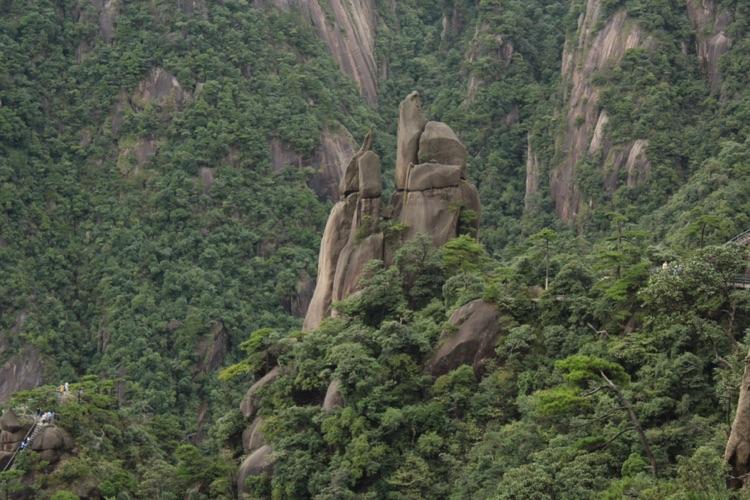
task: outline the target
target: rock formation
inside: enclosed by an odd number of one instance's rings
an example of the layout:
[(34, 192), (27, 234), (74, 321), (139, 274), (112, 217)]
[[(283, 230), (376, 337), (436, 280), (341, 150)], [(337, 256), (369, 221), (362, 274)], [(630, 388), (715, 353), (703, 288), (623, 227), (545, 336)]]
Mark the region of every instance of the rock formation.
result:
[[(73, 440), (67, 432), (58, 426), (45, 424), (30, 444), (29, 449), (40, 454), (40, 458), (52, 464), (57, 462), (72, 450), (74, 446)], [(0, 418), (0, 469), (5, 466), (26, 436), (32, 424), (23, 424), (12, 410), (5, 410)]]
[[(602, 0), (587, 0), (585, 10), (578, 19), (577, 39), (567, 39), (563, 51), (562, 74), (569, 86), (565, 97), (564, 130), (556, 147), (563, 161), (553, 168), (550, 181), (551, 192), (558, 215), (567, 223), (574, 220), (582, 203), (580, 190), (576, 184), (576, 164), (588, 154), (601, 154), (611, 178), (617, 178), (617, 172), (625, 165), (634, 144), (621, 145), (619, 150), (623, 154), (618, 158), (615, 151), (610, 157), (610, 145), (606, 143), (605, 133), (608, 116), (599, 106), (600, 89), (592, 82), (595, 72), (618, 64), (627, 50), (635, 48), (647, 48), (653, 43), (637, 23), (628, 18), (625, 10), (620, 10), (607, 19), (602, 19)], [(640, 155), (642, 164), (647, 163), (642, 148), (636, 156)], [(633, 178), (642, 179), (645, 175), (637, 174)]]
[(731, 468), (730, 477), (728, 484), (734, 488), (741, 488), (749, 482), (748, 474), (750, 473), (750, 352), (745, 360), (745, 368), (740, 386), (740, 390), (736, 413), (725, 449), (724, 458)]
[[(397, 189), (387, 207), (383, 202), (380, 158), (372, 151), (372, 133), (367, 135), (361, 147), (343, 167), (338, 189), (340, 198), (331, 211), (321, 241), (316, 286), (302, 327), (306, 331), (315, 330), (325, 318), (331, 316), (333, 304), (357, 292), (365, 266), (372, 260), (379, 260), (389, 264), (395, 251), (400, 245), (422, 233), (429, 235), (437, 248), (458, 235), (461, 230), (476, 234), (480, 209), (479, 196), (475, 187), (466, 180), (467, 151), (451, 128), (444, 123), (427, 121), (422, 114), (420, 96), (414, 91), (400, 105), (396, 167), (395, 172)], [(241, 414), (252, 421), (243, 433), (243, 448), (247, 455), (239, 468), (237, 480), (238, 490), (242, 496), (247, 477), (270, 473), (274, 462), (273, 449), (265, 441), (260, 430), (262, 419), (257, 415), (259, 390), (274, 382), (281, 375), (281, 367), (276, 367), (250, 387), (240, 405)], [(475, 347), (477, 334), (467, 331), (474, 326), (486, 329), (478, 334), (482, 339), (480, 353), (472, 354), (470, 362), (477, 364), (493, 344), (496, 332), (487, 309), (493, 307), (483, 303), (471, 306), (456, 321), (466, 325), (467, 332), (445, 356), (441, 354), (435, 369), (439, 371), (452, 364), (466, 362), (456, 351), (466, 353)], [(340, 381), (334, 379), (328, 386), (322, 406), (324, 411), (334, 411), (344, 404)], [(397, 223), (405, 228), (398, 238), (387, 238), (384, 229), (390, 223)]]
[[(444, 123), (427, 121), (422, 114), (420, 96), (414, 91), (401, 102), (399, 113), (395, 175), (396, 190), (388, 207), (383, 207), (380, 159), (372, 150), (372, 137), (368, 135), (359, 151), (355, 153), (345, 169), (339, 185), (340, 199), (332, 209), (321, 241), (316, 288), (305, 318), (303, 330), (312, 331), (331, 313), (332, 304), (346, 298), (356, 291), (365, 265), (374, 258), (388, 263), (397, 246), (421, 233), (429, 235), (438, 247), (459, 234), (462, 216), (468, 211), (472, 211), (470, 231), (476, 230), (481, 209), (477, 189), (466, 180), (467, 151), (451, 128)], [(382, 228), (390, 222), (397, 222), (405, 226), (400, 241), (388, 241)]]
[(696, 41), (696, 48), (700, 64), (709, 82), (711, 90), (715, 92), (719, 90), (721, 83), (721, 77), (719, 63), (720, 57), (730, 49), (732, 42), (726, 31), (733, 18), (729, 11), (718, 8), (714, 0), (687, 0), (687, 6), (688, 14), (695, 29)]
[[(44, 371), (42, 358), (39, 352), (35, 348), (27, 346), (17, 353), (9, 357), (0, 367), (0, 403), (4, 402), (14, 393), (23, 390), (32, 389), (42, 384)], [(0, 339), (0, 356), (2, 356), (8, 347), (3, 345), (3, 340)]]
[(479, 372), (484, 361), (494, 356), (495, 343), (500, 332), (499, 317), (499, 311), (496, 305), (478, 299), (464, 305), (451, 315), (449, 322), (453, 327), (441, 335), (437, 349), (427, 362), (426, 367), (430, 374), (434, 376), (442, 375), (464, 364), (472, 365), (475, 372)]

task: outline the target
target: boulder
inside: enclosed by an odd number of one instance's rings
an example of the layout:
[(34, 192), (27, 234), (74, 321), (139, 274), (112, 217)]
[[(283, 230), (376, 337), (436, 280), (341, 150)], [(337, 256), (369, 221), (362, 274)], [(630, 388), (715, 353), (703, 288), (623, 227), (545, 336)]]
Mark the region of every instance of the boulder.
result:
[(379, 157), (373, 151), (367, 151), (358, 159), (358, 180), (360, 195), (363, 198), (379, 198), (382, 191), (381, 166)]
[(14, 433), (20, 430), (22, 426), (18, 419), (17, 415), (11, 410), (7, 408), (0, 417), (0, 429), (13, 433)]
[(281, 368), (276, 366), (257, 381), (249, 388), (240, 405), (240, 411), (246, 418), (250, 418), (254, 416), (258, 408), (258, 392), (263, 388), (275, 381), (282, 373)]
[(42, 428), (41, 432), (37, 435), (31, 443), (30, 447), (32, 450), (40, 452), (50, 450), (71, 450), (73, 447), (73, 440), (64, 430), (56, 426), (47, 426)]
[(340, 391), (341, 384), (338, 379), (334, 379), (329, 385), (327, 389), (322, 408), (325, 411), (330, 411), (343, 406), (343, 397)]
[(263, 446), (267, 444), (265, 438), (261, 430), (263, 423), (263, 417), (256, 417), (250, 425), (243, 431), (242, 438), (243, 448), (246, 453), (251, 453)]
[(426, 367), (428, 372), (434, 376), (439, 376), (449, 372), (465, 364), (471, 365), (476, 373), (480, 370), (484, 361), (494, 356), (494, 348), (501, 329), (498, 321), (499, 317), (499, 311), (496, 305), (478, 299), (464, 305), (452, 314), (449, 320), (456, 330), (451, 329), (442, 333), (437, 349), (427, 362)]
[(273, 454), (273, 450), (270, 445), (264, 445), (245, 458), (239, 468), (237, 479), (237, 488), (241, 498), (245, 496), (245, 482), (248, 477), (270, 474), (275, 460)]
[(430, 121), (425, 126), (419, 140), (419, 144), (418, 157), (419, 163), (437, 163), (460, 166), (462, 170), (462, 177), (465, 178), (465, 170), (467, 159), (467, 151), (454, 132), (447, 124), (441, 122)]
[(395, 180), (396, 188), (401, 190), (406, 188), (410, 165), (418, 163), (418, 151), (421, 134), (427, 122), (422, 113), (421, 107), (422, 103), (419, 94), (415, 91), (408, 95), (400, 104), (397, 137), (397, 147), (395, 173)]
[(461, 167), (457, 165), (449, 165), (434, 163), (422, 163), (412, 167), (409, 174), (407, 186), (407, 191), (421, 191), (429, 189), (434, 189), (458, 186), (461, 180), (462, 174)]

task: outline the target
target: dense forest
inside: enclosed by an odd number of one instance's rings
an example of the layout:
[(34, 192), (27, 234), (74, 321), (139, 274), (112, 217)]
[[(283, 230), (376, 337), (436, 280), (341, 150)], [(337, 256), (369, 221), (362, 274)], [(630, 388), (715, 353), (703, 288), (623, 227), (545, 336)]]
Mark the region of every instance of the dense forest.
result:
[[(737, 454), (725, 457), (750, 344), (750, 293), (736, 284), (747, 272), (747, 239), (727, 243), (750, 226), (750, 6), (739, 0), (141, 0), (0, 0), (0, 409), (0, 465), (7, 463), (38, 408), (56, 412), (60, 446), (17, 454), (0, 473), (0, 492), (7, 498), (492, 498), (533, 499), (626, 498), (743, 498), (744, 471)], [(422, 235), (397, 244), (389, 258), (366, 265), (355, 293), (333, 304), (333, 316), (306, 330), (302, 322), (313, 295), (327, 215), (340, 205), (339, 180), (369, 130), (382, 169), (383, 199), (398, 196), (400, 102), (418, 90), (425, 116), (449, 124), (466, 148), (466, 173), (482, 200), (478, 228), (438, 246)], [(436, 355), (479, 310), (490, 318), (491, 341), (473, 361), (436, 369)], [(239, 472), (261, 445), (271, 458), (250, 475)], [(386, 236), (409, 229), (392, 222), (380, 228)]]

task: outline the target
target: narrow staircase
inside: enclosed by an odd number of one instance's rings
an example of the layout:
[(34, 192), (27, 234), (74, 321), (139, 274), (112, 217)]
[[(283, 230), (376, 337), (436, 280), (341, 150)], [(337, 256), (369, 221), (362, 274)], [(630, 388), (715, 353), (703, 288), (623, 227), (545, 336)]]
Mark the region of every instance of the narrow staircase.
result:
[(35, 421), (31, 428), (29, 430), (16, 448), (16, 449), (10, 459), (6, 464), (2, 472), (5, 472), (12, 469), (15, 463), (15, 460), (19, 453), (24, 450), (21, 448), (21, 444), (28, 438), (28, 444), (27, 449), (38, 435), (47, 424), (42, 424), (38, 421)]

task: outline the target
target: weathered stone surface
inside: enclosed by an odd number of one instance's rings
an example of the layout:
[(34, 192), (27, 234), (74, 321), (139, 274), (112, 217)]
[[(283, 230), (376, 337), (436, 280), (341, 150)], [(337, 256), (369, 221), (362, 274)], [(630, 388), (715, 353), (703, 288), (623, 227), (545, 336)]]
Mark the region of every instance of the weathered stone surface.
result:
[(149, 104), (160, 106), (174, 106), (179, 107), (186, 102), (188, 95), (183, 89), (176, 77), (161, 67), (155, 67), (151, 71), (148, 77), (139, 83), (131, 98), (131, 102), (138, 107), (142, 109)]
[(335, 379), (328, 386), (322, 407), (324, 411), (330, 411), (337, 408), (343, 406), (343, 397), (340, 391), (341, 384), (339, 380)]
[(721, 87), (720, 58), (731, 48), (732, 42), (726, 31), (732, 21), (732, 13), (723, 8), (714, 0), (687, 0), (687, 6), (688, 14), (695, 30), (697, 54), (702, 68), (707, 77), (712, 91), (717, 92)]
[(20, 429), (15, 432), (11, 432), (6, 430), (0, 431), (0, 450), (5, 451), (14, 451), (18, 445), (23, 439), (25, 436), (27, 429)]
[[(586, 0), (585, 10), (579, 19), (576, 37), (567, 39), (563, 51), (562, 74), (568, 88), (562, 112), (564, 123), (563, 133), (556, 146), (560, 164), (553, 166), (550, 178), (550, 188), (557, 214), (566, 222), (574, 221), (581, 206), (586, 203), (577, 184), (576, 165), (592, 150), (601, 149), (602, 157), (606, 158), (608, 152), (603, 149), (607, 139), (602, 134), (607, 119), (601, 117), (602, 110), (599, 102), (600, 88), (594, 84), (594, 75), (601, 70), (617, 65), (628, 49), (641, 48), (648, 49), (653, 43), (651, 37), (643, 31), (641, 25), (628, 17), (625, 9), (620, 9), (606, 18), (602, 0)], [(601, 126), (598, 137), (595, 130)]]
[(246, 493), (245, 486), (246, 479), (251, 476), (259, 476), (271, 473), (275, 458), (273, 455), (273, 450), (270, 445), (264, 445), (245, 458), (239, 468), (237, 479), (237, 489), (243, 499)]
[(349, 162), (344, 170), (339, 183), (339, 192), (342, 197), (359, 191), (359, 178), (358, 157), (356, 154)]
[(15, 412), (7, 408), (0, 417), (0, 429), (13, 433), (14, 433), (20, 430), (22, 426)]
[(399, 109), (399, 119), (397, 137), (397, 148), (395, 172), (395, 183), (397, 189), (406, 189), (410, 165), (418, 163), (418, 151), (421, 134), (427, 122), (422, 113), (421, 107), (422, 103), (419, 94), (415, 91), (408, 95), (401, 103)]
[(465, 147), (459, 140), (455, 133), (447, 124), (441, 122), (430, 121), (425, 126), (419, 140), (418, 159), (420, 163), (438, 163), (448, 165), (457, 165), (464, 169), (466, 165), (467, 157), (467, 152)]
[(495, 343), (500, 332), (500, 326), (498, 322), (499, 313), (497, 307), (493, 304), (477, 299), (463, 306), (453, 313), (449, 321), (458, 330), (444, 332), (440, 338), (437, 351), (431, 356), (427, 363), (427, 370), (434, 376), (442, 375), (464, 364), (470, 364), (476, 372), (480, 369), (483, 361), (493, 356)]
[(539, 183), (541, 172), (541, 170), (538, 158), (533, 149), (531, 141), (531, 137), (527, 135), (526, 175), (525, 186), (524, 207), (526, 211), (530, 210), (534, 205), (533, 200), (539, 190)]
[(358, 160), (358, 184), (361, 198), (373, 198), (380, 197), (382, 190), (381, 165), (379, 157), (373, 151), (366, 151)]
[(421, 233), (431, 236), (434, 245), (438, 247), (457, 236), (460, 207), (457, 201), (462, 199), (461, 187), (452, 187), (436, 190), (406, 192), (400, 216), (401, 221), (406, 227), (404, 234), (404, 240), (411, 240)]
[(352, 78), (358, 86), (360, 93), (369, 104), (373, 105), (377, 104), (377, 70), (375, 58), (375, 38), (378, 20), (375, 0), (360, 0), (356, 1), (338, 0), (253, 0), (254, 6), (272, 6), (287, 10), (295, 9), (301, 14), (303, 19), (308, 19), (313, 26), (344, 74)]
[(315, 288), (315, 282), (308, 273), (303, 271), (300, 276), (295, 287), (295, 293), (290, 302), (290, 313), (297, 317), (304, 317), (312, 299)]
[(461, 180), (462, 174), (461, 166), (455, 165), (449, 165), (434, 163), (423, 163), (413, 166), (410, 170), (407, 186), (407, 191), (421, 191), (425, 190), (458, 186)]
[(332, 298), (333, 285), (338, 261), (341, 251), (348, 242), (352, 219), (357, 205), (357, 194), (352, 194), (334, 205), (326, 225), (321, 242), (318, 264), (318, 275), (314, 294), (307, 311), (303, 325), (303, 331), (313, 331), (330, 313)]
[(281, 367), (277, 366), (270, 371), (252, 385), (248, 390), (240, 404), (240, 411), (246, 418), (250, 418), (254, 416), (258, 408), (258, 392), (263, 388), (269, 385), (282, 375)]
[(73, 439), (62, 429), (55, 426), (47, 426), (42, 428), (42, 430), (30, 444), (30, 448), (35, 451), (58, 450), (71, 450), (73, 447)]
[(383, 259), (383, 233), (374, 233), (360, 240), (356, 240), (349, 244), (342, 250), (337, 266), (335, 279), (333, 287), (333, 302), (343, 300), (357, 290), (362, 273), (367, 263), (374, 259)]
[(750, 447), (750, 352), (745, 359), (745, 367), (741, 383), (736, 413), (725, 449), (724, 458), (731, 468), (730, 478), (728, 482), (732, 488), (741, 488), (750, 482)]
[(43, 367), (41, 355), (35, 348), (29, 347), (23, 349), (18, 353), (10, 357), (0, 368), (0, 403), (4, 402), (14, 393), (18, 391), (31, 389), (40, 385), (43, 380)]
[(243, 431), (242, 439), (244, 452), (248, 454), (253, 452), (266, 444), (265, 436), (263, 434), (261, 430), (263, 423), (263, 417), (256, 417), (250, 425)]

